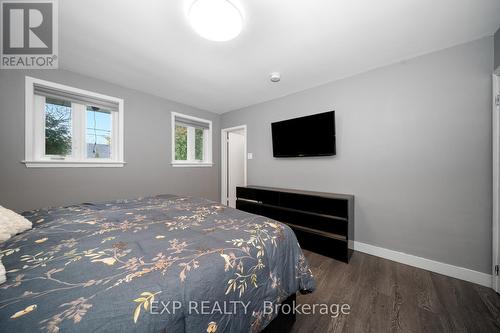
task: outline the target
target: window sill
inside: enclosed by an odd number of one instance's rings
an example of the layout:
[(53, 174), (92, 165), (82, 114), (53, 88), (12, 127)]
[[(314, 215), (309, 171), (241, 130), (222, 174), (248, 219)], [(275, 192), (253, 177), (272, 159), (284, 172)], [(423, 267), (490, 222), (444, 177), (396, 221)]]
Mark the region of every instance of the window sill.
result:
[(98, 161), (100, 162), (92, 161), (75, 161), (53, 160), (49, 160), (45, 161), (22, 161), (26, 166), (28, 168), (59, 168), (68, 167), (91, 168), (101, 168), (118, 167), (122, 167), (126, 164), (125, 162), (111, 161)]
[(173, 162), (170, 164), (174, 167), (212, 167), (213, 165), (213, 163), (209, 162), (179, 162), (175, 161), (177, 162)]

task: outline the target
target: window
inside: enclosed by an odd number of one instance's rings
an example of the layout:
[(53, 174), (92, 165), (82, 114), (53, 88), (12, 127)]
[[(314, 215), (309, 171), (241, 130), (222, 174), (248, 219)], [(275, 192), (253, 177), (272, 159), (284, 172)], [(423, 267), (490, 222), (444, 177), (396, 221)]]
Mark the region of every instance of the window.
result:
[(211, 121), (172, 112), (172, 166), (212, 166), (212, 152), (211, 141), (212, 137), (211, 132), (212, 123)]
[(29, 77), (26, 77), (26, 155), (24, 163), (29, 167), (120, 167), (124, 165), (123, 158), (123, 100), (116, 98)]
[(45, 130), (45, 155), (50, 156), (71, 156), (72, 148), (72, 107), (70, 102), (47, 97), (45, 100), (44, 114)]
[(87, 106), (86, 113), (86, 153), (87, 158), (106, 159), (111, 159), (112, 125), (112, 115), (111, 111), (104, 110), (98, 107), (92, 106)]

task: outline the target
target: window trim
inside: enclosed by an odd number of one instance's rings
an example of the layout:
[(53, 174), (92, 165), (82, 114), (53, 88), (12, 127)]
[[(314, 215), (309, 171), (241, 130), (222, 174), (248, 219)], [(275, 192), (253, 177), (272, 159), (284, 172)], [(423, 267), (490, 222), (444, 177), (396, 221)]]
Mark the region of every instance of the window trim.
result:
[[(25, 160), (21, 161), (29, 168), (38, 167), (122, 167), (126, 164), (124, 160), (124, 103), (123, 99), (60, 84), (27, 76), (25, 78)], [(79, 158), (70, 158), (61, 160), (53, 159), (46, 159), (42, 158), (37, 148), (40, 144), (37, 140), (37, 135), (40, 131), (39, 127), (43, 125), (37, 118), (39, 115), (35, 106), (36, 97), (34, 93), (34, 84), (45, 86), (62, 91), (70, 92), (110, 101), (118, 104), (118, 110), (113, 117), (117, 119), (117, 121), (112, 120), (113, 139), (115, 137), (114, 147), (111, 148), (115, 157), (111, 159), (103, 159), (87, 158), (82, 151)], [(86, 126), (86, 121), (83, 117), (76, 126)], [(75, 126), (75, 120), (72, 116), (73, 126)], [(84, 142), (84, 138), (75, 138)], [(85, 133), (84, 130), (79, 133)]]
[[(213, 167), (212, 144), (212, 121), (192, 116), (187, 115), (172, 111), (171, 114), (171, 165), (174, 167)], [(201, 122), (208, 124), (209, 128), (204, 134), (204, 156), (207, 156), (208, 158), (202, 161), (195, 161), (191, 160), (187, 161), (179, 160), (175, 160), (175, 117), (183, 118)]]

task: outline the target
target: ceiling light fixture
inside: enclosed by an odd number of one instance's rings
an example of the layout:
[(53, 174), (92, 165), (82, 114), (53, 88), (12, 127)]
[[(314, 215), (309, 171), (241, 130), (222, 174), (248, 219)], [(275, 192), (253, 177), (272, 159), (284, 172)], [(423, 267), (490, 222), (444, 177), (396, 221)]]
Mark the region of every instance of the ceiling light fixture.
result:
[(270, 75), (270, 81), (274, 83), (279, 82), (281, 80), (281, 76), (279, 72), (272, 72)]
[(241, 13), (236, 6), (227, 0), (195, 0), (188, 12), (188, 19), (193, 29), (201, 36), (212, 41), (228, 41), (238, 36), (242, 30), (243, 24), (243, 18)]

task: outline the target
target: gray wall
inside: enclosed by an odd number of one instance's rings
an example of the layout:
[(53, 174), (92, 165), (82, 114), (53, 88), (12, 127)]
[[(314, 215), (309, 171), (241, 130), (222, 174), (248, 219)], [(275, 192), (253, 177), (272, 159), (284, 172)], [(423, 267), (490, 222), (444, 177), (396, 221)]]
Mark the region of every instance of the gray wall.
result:
[(494, 36), (494, 68), (496, 69), (500, 68), (500, 27), (496, 32)]
[[(219, 200), (219, 148), (220, 116), (215, 114), (180, 104), (63, 70), (0, 70), (0, 204), (18, 211), (57, 205), (132, 197), (165, 193), (194, 195)], [(24, 159), (24, 76), (27, 75), (122, 98), (125, 102), (125, 132), (124, 153), (127, 164), (124, 168), (27, 168), (19, 162)], [(171, 147), (170, 122), (170, 111), (174, 111), (205, 118), (213, 121), (213, 157), (215, 166), (210, 168), (173, 168), (170, 164)]]
[[(356, 198), (355, 216), (355, 240), (487, 273), (491, 272), (492, 155), (491, 150), (491, 77), (493, 61), (493, 37), (487, 37), (476, 41), (386, 67), (268, 102), (223, 114), (222, 128), (244, 124), (248, 124), (248, 152), (254, 153), (254, 159), (248, 161), (248, 184), (355, 194)], [(274, 159), (272, 155), (270, 122), (329, 110), (336, 110), (338, 153), (335, 157), (283, 159)]]

